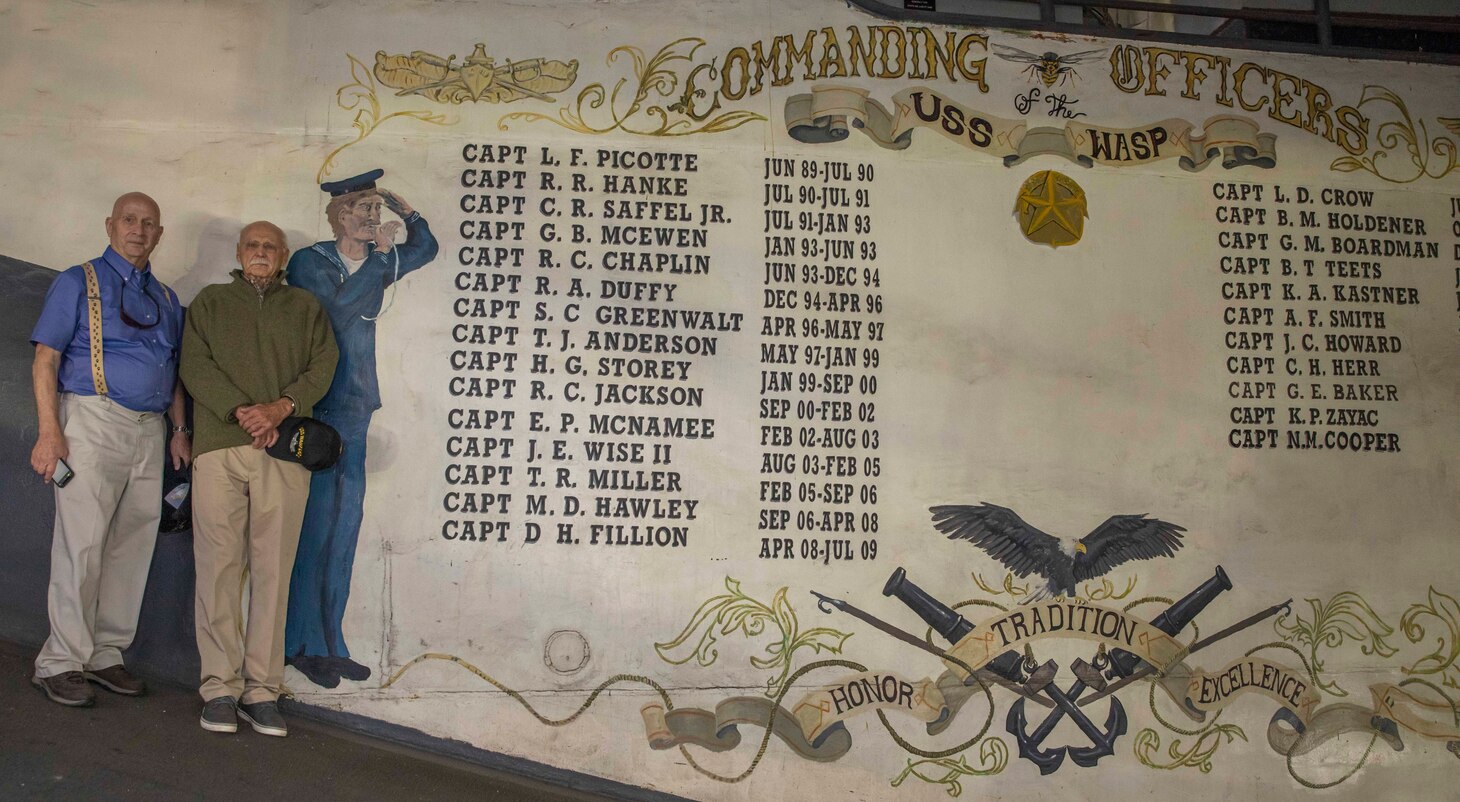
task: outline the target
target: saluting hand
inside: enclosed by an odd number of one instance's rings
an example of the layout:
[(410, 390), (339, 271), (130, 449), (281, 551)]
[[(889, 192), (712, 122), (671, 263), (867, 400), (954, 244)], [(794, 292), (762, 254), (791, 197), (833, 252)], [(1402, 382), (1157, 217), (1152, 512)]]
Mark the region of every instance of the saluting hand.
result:
[(389, 210), (402, 218), (410, 216), (414, 211), (410, 204), (397, 194), (381, 187), (377, 187), (377, 192)]

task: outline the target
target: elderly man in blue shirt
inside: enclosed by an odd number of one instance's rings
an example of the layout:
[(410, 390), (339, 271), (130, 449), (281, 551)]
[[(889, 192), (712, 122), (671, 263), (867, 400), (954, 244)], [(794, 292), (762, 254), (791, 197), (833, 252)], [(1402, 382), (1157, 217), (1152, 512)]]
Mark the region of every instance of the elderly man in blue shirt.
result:
[(35, 345), (33, 380), (39, 429), (30, 464), (48, 482), (63, 462), (71, 470), (69, 481), (57, 480), (48, 606), (51, 633), (36, 660), (32, 683), (58, 704), (81, 707), (95, 704), (88, 680), (122, 696), (145, 694), (145, 684), (125, 670), (121, 654), (134, 636), (160, 520), (166, 413), (172, 424), (169, 451), (177, 469), (191, 461), (191, 449), (176, 371), (183, 313), (176, 294), (151, 275), (149, 258), (163, 232), (158, 204), (145, 194), (134, 192), (119, 196), (105, 225), (110, 245), (100, 257), (62, 272), (51, 285), (30, 341)]

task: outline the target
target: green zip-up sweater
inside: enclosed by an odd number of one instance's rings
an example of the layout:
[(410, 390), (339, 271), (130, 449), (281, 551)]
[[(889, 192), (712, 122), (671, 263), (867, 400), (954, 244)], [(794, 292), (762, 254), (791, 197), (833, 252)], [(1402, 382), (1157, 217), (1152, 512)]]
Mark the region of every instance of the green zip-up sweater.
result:
[(285, 395), (296, 402), (295, 416), (308, 416), (330, 386), (339, 354), (327, 316), (311, 292), (283, 285), (278, 278), (261, 294), (243, 278), (241, 269), (232, 271), (232, 283), (206, 286), (190, 304), (185, 318), (179, 374), (194, 402), (194, 457), (213, 450), (252, 444), (252, 439), (231, 415), (238, 406), (276, 401)]

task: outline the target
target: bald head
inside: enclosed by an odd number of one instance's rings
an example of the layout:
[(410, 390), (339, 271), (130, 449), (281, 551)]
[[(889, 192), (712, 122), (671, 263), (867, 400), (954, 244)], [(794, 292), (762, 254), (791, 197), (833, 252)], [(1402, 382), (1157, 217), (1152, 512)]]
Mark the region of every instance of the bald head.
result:
[(141, 203), (151, 210), (152, 216), (160, 222), (160, 208), (154, 199), (142, 192), (133, 191), (123, 194), (114, 201), (112, 212), (113, 217), (118, 216), (125, 205), (132, 203)]
[(149, 196), (140, 192), (129, 192), (118, 197), (114, 203), (111, 215), (106, 220), (106, 229), (112, 249), (137, 268), (144, 269), (148, 267), (150, 255), (158, 243), (163, 232), (158, 204)]
[(284, 264), (289, 254), (286, 236), (282, 229), (270, 222), (260, 220), (246, 225), (240, 233), (237, 251), (237, 258), (246, 278), (252, 281), (271, 281)]
[(239, 242), (243, 244), (251, 235), (271, 234), (281, 246), (287, 249), (287, 236), (281, 228), (271, 222), (264, 220), (260, 220), (248, 224), (241, 230)]

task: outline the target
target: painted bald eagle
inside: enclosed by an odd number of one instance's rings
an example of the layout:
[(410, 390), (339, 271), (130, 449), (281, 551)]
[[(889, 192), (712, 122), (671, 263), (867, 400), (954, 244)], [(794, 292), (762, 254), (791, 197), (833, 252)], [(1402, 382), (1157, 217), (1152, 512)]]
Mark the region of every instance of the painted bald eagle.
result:
[(1010, 509), (990, 504), (975, 505), (943, 505), (930, 508), (935, 528), (954, 540), (966, 540), (983, 549), (1019, 577), (1035, 573), (1048, 580), (1047, 588), (1035, 592), (1025, 603), (1051, 596), (1074, 597), (1077, 583), (1099, 577), (1124, 562), (1172, 555), (1181, 548), (1183, 527), (1141, 515), (1114, 515), (1077, 542), (1071, 542), (1048, 534), (1030, 525)]

